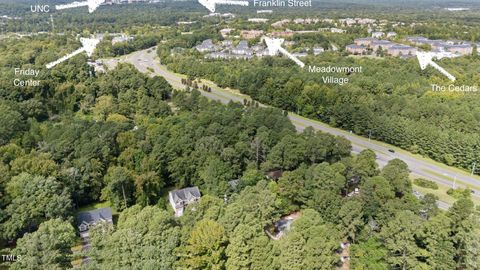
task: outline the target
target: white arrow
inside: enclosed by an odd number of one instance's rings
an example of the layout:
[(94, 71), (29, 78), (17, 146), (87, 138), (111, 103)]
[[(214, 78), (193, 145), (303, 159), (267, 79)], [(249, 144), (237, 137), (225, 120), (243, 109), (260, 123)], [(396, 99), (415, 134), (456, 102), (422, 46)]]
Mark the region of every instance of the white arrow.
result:
[(49, 63), (46, 65), (47, 69), (50, 69), (59, 64), (83, 52), (87, 52), (85, 53), (90, 57), (91, 57), (97, 45), (100, 41), (99, 39), (80, 38), (80, 42), (82, 43), (82, 48), (78, 49), (72, 53), (69, 54), (53, 62)]
[(89, 13), (93, 13), (99, 6), (105, 2), (105, 0), (88, 0), (84, 2), (78, 2), (76, 1), (72, 3), (68, 4), (60, 5), (56, 5), (56, 9), (59, 10), (73, 8), (85, 6), (88, 6)]
[(433, 53), (429, 52), (417, 52), (417, 56), (421, 69), (424, 70), (430, 65), (439, 71), (451, 80), (451, 81), (455, 81), (456, 79), (455, 77), (437, 64), (432, 60), (435, 55)]
[(264, 40), (267, 46), (268, 50), (270, 56), (274, 56), (278, 54), (278, 52), (279, 52), (285, 55), (293, 61), (302, 68), (304, 68), (305, 64), (296, 57), (291, 54), (283, 48), (281, 47), (282, 43), (283, 45), (284, 39), (275, 38), (263, 37)]
[(233, 5), (248, 6), (250, 2), (246, 1), (240, 1), (220, 0), (199, 0), (197, 1), (211, 12), (215, 12), (216, 8), (216, 5)]

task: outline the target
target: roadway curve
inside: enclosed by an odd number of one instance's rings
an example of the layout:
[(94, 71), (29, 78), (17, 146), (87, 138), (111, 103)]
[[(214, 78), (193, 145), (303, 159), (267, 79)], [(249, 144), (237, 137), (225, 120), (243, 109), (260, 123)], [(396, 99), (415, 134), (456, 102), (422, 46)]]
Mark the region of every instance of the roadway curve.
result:
[[(299, 132), (310, 126), (317, 130), (338, 136), (342, 136), (352, 142), (352, 152), (358, 153), (365, 149), (372, 149), (376, 154), (378, 164), (382, 167), (391, 160), (397, 158), (403, 160), (409, 167), (411, 172), (414, 177), (420, 177), (432, 180), (447, 186), (465, 187), (467, 184), (473, 191), (475, 196), (480, 196), (480, 179), (456, 168), (450, 167), (425, 158), (415, 156), (398, 148), (378, 141), (370, 140), (343, 130), (329, 126), (321, 122), (305, 118), (289, 112), (288, 116)], [(152, 76), (157, 75), (163, 76), (174, 88), (182, 90), (186, 88), (180, 81), (186, 76), (169, 71), (165, 66), (160, 65), (156, 53), (156, 48), (146, 49), (147, 50), (138, 51), (126, 56), (119, 58), (102, 60), (109, 68), (113, 68), (118, 62), (125, 62), (133, 64), (139, 71), (146, 73)], [(209, 81), (202, 80), (203, 84), (208, 86), (213, 90), (210, 92), (201, 91), (202, 95), (210, 99), (219, 101), (226, 104), (231, 101), (243, 103), (244, 99), (251, 100), (251, 98), (236, 91), (222, 88)], [(390, 152), (391, 148), (395, 150), (395, 153)], [(442, 208), (447, 208), (443, 202)], [(451, 180), (455, 178), (455, 184)]]

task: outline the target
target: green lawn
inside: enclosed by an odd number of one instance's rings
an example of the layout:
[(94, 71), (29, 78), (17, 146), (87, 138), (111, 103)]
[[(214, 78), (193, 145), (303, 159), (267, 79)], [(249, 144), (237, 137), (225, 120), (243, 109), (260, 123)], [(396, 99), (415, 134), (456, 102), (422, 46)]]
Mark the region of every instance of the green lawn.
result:
[[(439, 200), (447, 203), (451, 205), (457, 200), (453, 197), (447, 194), (448, 189), (452, 188), (450, 186), (446, 186), (439, 183), (438, 184), (438, 189), (434, 190), (434, 189), (425, 188), (417, 186), (418, 185), (413, 184), (413, 179), (415, 179), (416, 178), (412, 178), (412, 185), (413, 189), (423, 194), (431, 193), (432, 194), (436, 195), (439, 199)], [(472, 196), (471, 198), (475, 205), (480, 205), (480, 199), (477, 197)]]
[[(106, 207), (111, 207), (111, 205), (109, 201), (104, 201), (106, 202), (98, 202), (87, 205), (81, 207), (76, 210), (76, 213), (98, 209)], [(118, 214), (112, 207), (112, 214), (114, 215)]]
[[(449, 181), (453, 183), (455, 179), (454, 178), (453, 176), (448, 175), (444, 175), (435, 171), (434, 171), (427, 169), (423, 169), (423, 171), (427, 172), (436, 176), (444, 179)], [(460, 181), (457, 178), (456, 183), (459, 184), (460, 184), (470, 188), (479, 189), (480, 189), (480, 185), (474, 185)]]

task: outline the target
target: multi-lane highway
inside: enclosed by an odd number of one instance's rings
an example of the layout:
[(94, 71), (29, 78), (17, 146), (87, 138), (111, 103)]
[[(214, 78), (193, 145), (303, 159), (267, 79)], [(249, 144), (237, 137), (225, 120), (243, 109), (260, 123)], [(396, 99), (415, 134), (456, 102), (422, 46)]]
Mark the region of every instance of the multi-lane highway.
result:
[[(380, 142), (364, 138), (347, 131), (331, 127), (321, 122), (305, 118), (289, 112), (289, 118), (298, 130), (300, 131), (310, 126), (317, 130), (339, 136), (342, 136), (351, 141), (353, 153), (358, 153), (364, 149), (371, 149), (376, 153), (377, 161), (380, 166), (384, 166), (390, 160), (397, 158), (403, 160), (409, 167), (414, 177), (420, 177), (435, 181), (443, 185), (461, 187), (467, 186), (473, 190), (474, 196), (480, 196), (480, 178), (476, 176), (472, 176), (467, 173), (456, 168), (450, 167), (422, 157), (416, 156), (393, 146)], [(114, 67), (118, 62), (127, 62), (133, 64), (139, 71), (152, 75), (158, 75), (162, 76), (175, 88), (184, 90), (185, 86), (181, 84), (181, 79), (186, 77), (183, 75), (174, 73), (170, 71), (164, 66), (160, 65), (156, 55), (156, 48), (142, 50), (120, 58), (102, 60), (110, 68)], [(219, 101), (223, 103), (227, 103), (231, 101), (243, 103), (244, 99), (251, 100), (251, 98), (236, 91), (219, 87), (211, 82), (203, 80), (202, 83), (210, 87), (213, 91), (209, 92), (201, 91), (202, 95), (210, 99)], [(441, 208), (448, 208), (448, 204), (440, 203)]]

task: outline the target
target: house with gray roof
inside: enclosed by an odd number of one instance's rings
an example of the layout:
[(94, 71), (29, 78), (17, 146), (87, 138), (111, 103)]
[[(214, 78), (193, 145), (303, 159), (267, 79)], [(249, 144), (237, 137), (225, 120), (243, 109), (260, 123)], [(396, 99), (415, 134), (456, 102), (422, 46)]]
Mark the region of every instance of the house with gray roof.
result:
[(313, 49), (313, 53), (314, 55), (318, 55), (324, 52), (326, 50), (322, 47), (314, 47)]
[(394, 46), (393, 46), (388, 49), (388, 53), (393, 56), (403, 56), (403, 58), (412, 57), (416, 56), (417, 50), (416, 48), (410, 46), (404, 45), (396, 45)]
[(122, 34), (122, 35), (114, 37), (112, 40), (112, 45), (114, 45), (118, 43), (133, 41), (135, 37), (129, 36)]
[(386, 34), (383, 32), (377, 31), (379, 32), (372, 32), (372, 38), (377, 38), (375, 39), (381, 38)]
[(397, 33), (395, 32), (388, 32), (387, 34), (387, 38), (393, 38), (397, 36)]
[(199, 52), (209, 52), (216, 51), (218, 49), (217, 46), (216, 47), (211, 39), (206, 39), (208, 40), (205, 40), (199, 45), (195, 47)]
[(445, 50), (449, 52), (453, 53), (460, 56), (471, 55), (473, 52), (473, 46), (469, 44), (457, 44), (455, 45), (450, 45), (445, 47)]
[(77, 214), (76, 219), (77, 223), (77, 227), (81, 235), (85, 235), (88, 236), (88, 230), (92, 227), (98, 224), (103, 223), (108, 223), (113, 224), (112, 213), (112, 209), (108, 207), (97, 209), (94, 210), (81, 212)]
[(171, 205), (175, 212), (175, 216), (178, 217), (182, 216), (184, 211), (184, 208), (188, 205), (197, 201), (201, 198), (201, 194), (198, 188), (199, 187), (189, 187), (183, 189), (171, 191), (169, 193), (169, 201)]
[(371, 46), (371, 45), (374, 41), (378, 41), (377, 39), (368, 37), (366, 38), (358, 38), (354, 40), (354, 44), (355, 44), (359, 46), (363, 46), (367, 47)]
[(239, 55), (252, 55), (253, 53), (253, 52), (249, 47), (248, 42), (244, 40), (241, 40), (238, 45), (232, 50), (233, 53)]
[(256, 57), (260, 58), (265, 56), (269, 56), (270, 54), (269, 55), (269, 51), (266, 47), (265, 49), (258, 51), (255, 53)]
[(405, 38), (406, 41), (411, 42), (418, 45), (424, 44), (424, 42), (428, 40), (426, 37), (418, 36), (409, 36)]
[(367, 52), (367, 48), (366, 47), (362, 45), (351, 44), (346, 46), (346, 51), (352, 54), (360, 55), (365, 53)]
[(375, 51), (379, 50), (381, 48), (382, 50), (386, 50), (391, 47), (396, 45), (395, 43), (385, 40), (375, 40), (377, 41), (373, 41), (370, 46)]

